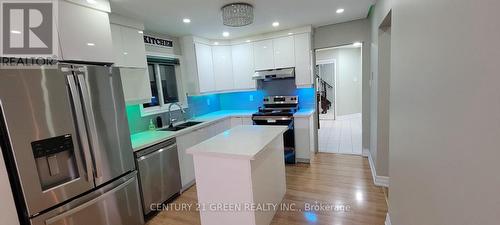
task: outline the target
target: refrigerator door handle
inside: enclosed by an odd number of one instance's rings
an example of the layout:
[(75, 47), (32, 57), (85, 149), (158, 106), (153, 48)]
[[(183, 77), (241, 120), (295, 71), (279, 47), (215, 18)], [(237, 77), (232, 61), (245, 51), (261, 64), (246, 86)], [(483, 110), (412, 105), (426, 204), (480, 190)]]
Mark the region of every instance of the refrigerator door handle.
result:
[(87, 175), (87, 179), (90, 183), (93, 178), (91, 161), (92, 161), (90, 154), (90, 149), (88, 141), (88, 137), (87, 132), (85, 128), (85, 121), (83, 117), (82, 105), (77, 93), (78, 93), (77, 89), (73, 75), (67, 75), (67, 79), (70, 91), (71, 98), (74, 104), (73, 109), (75, 111), (75, 115), (77, 124), (78, 134), (82, 147), (84, 157), (85, 161), (85, 168)]
[(77, 74), (78, 81), (81, 91), (82, 98), (84, 106), (85, 114), (87, 119), (89, 130), (93, 156), (94, 159), (95, 175), (96, 178), (100, 178), (102, 175), (102, 168), (101, 170), (102, 162), (101, 155), (99, 154), (100, 150), (95, 119), (93, 113), (92, 106), (85, 78), (83, 74)]
[(83, 210), (92, 205), (100, 201), (110, 195), (111, 195), (120, 190), (124, 187), (128, 185), (132, 182), (136, 180), (134, 179), (129, 179), (129, 180), (107, 192), (95, 198), (76, 207), (70, 210), (60, 214), (54, 217), (47, 219), (45, 222), (46, 225), (54, 224), (56, 222), (66, 217), (68, 217)]

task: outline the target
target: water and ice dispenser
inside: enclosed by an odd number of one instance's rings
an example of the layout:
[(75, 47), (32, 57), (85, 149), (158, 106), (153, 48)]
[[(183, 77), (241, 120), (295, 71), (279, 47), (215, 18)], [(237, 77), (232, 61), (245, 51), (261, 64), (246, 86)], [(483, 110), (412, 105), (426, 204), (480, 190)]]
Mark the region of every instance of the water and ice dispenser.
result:
[(37, 141), (31, 143), (40, 182), (44, 191), (46, 190), (73, 180), (79, 178), (78, 167), (76, 163), (74, 147), (72, 136), (68, 134), (69, 135), (65, 135)]

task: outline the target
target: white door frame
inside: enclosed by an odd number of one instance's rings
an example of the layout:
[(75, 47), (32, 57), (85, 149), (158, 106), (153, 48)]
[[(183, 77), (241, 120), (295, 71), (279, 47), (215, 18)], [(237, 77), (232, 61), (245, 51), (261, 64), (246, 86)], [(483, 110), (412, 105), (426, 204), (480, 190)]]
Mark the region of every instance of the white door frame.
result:
[(337, 110), (338, 112), (337, 103), (337, 90), (336, 86), (337, 82), (337, 66), (336, 59), (332, 58), (328, 59), (318, 60), (316, 62), (316, 65), (322, 65), (329, 64), (333, 64), (333, 81), (334, 97), (333, 102), (334, 100), (334, 110), (334, 120), (338, 119), (337, 118)]

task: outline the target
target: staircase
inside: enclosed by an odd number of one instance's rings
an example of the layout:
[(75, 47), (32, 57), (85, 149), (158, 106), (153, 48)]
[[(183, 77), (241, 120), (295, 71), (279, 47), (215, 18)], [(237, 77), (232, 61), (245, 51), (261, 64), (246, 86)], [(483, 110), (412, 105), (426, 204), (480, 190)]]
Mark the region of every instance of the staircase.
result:
[(318, 80), (318, 85), (319, 87), (317, 91), (317, 97), (318, 105), (320, 105), (321, 109), (321, 114), (326, 114), (330, 109), (332, 106), (332, 102), (328, 100), (327, 95), (327, 88), (333, 88), (333, 86), (321, 78), (320, 76), (316, 75), (316, 76)]

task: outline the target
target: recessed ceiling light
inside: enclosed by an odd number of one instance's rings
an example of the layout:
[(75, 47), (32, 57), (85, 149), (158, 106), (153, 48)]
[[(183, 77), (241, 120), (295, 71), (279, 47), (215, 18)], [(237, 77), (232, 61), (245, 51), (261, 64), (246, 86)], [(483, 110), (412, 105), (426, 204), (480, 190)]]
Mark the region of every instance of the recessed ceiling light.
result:
[(356, 47), (361, 47), (362, 45), (362, 43), (360, 42), (357, 42), (353, 43), (353, 46)]
[(88, 3), (92, 4), (96, 4), (98, 2), (95, 0), (87, 0)]
[(214, 42), (214, 45), (219, 45), (219, 42)]
[(95, 43), (87, 43), (88, 46), (95, 46)]
[(289, 32), (288, 35), (293, 35), (295, 33)]
[(139, 34), (143, 34), (145, 32), (141, 31), (138, 31)]
[(21, 31), (15, 30), (11, 30), (11, 33), (16, 34), (21, 34)]
[(278, 22), (273, 22), (272, 25), (273, 27), (277, 27), (281, 24)]
[(344, 12), (344, 9), (342, 8), (340, 8), (336, 10), (336, 14), (337, 12), (339, 14)]
[(185, 23), (189, 23), (192, 21), (188, 18), (184, 18), (183, 21)]
[(223, 36), (226, 37), (230, 36), (230, 33), (225, 31), (225, 32), (222, 33)]
[(246, 40), (247, 43), (251, 42), (251, 40)]

